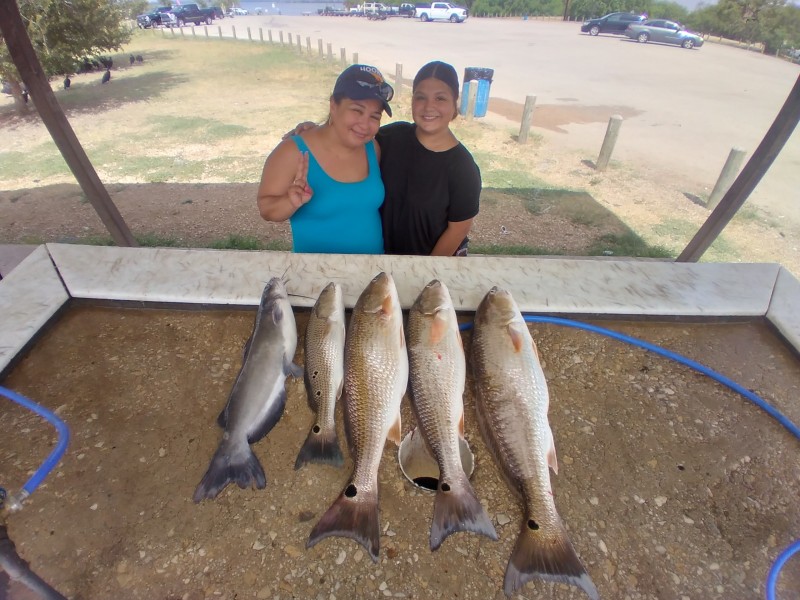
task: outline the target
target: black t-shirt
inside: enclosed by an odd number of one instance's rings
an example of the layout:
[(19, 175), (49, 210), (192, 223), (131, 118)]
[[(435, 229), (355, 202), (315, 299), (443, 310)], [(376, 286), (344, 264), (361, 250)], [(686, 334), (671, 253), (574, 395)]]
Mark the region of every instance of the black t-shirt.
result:
[(461, 143), (448, 151), (434, 152), (427, 149), (416, 139), (414, 123), (397, 122), (381, 127), (376, 137), (381, 149), (380, 167), (385, 189), (385, 200), (381, 209), (385, 252), (389, 254), (429, 255), (449, 222), (459, 222), (473, 218), (478, 214), (481, 185), (480, 171), (469, 151)]

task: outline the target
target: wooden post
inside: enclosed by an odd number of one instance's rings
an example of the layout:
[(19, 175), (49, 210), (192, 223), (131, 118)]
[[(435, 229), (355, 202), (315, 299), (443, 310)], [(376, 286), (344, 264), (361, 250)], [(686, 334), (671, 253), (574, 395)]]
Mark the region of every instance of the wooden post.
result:
[(293, 40), (292, 35), (291, 33), (287, 33), (288, 39), (288, 45), (291, 47), (293, 47)]
[(340, 55), (342, 67), (345, 68), (347, 67), (347, 56), (346, 49), (341, 47), (340, 51)]
[(302, 40), (300, 35), (298, 34), (296, 37), (298, 53), (302, 53)]
[(38, 113), (84, 193), (118, 246), (138, 246), (137, 242), (117, 209), (75, 134), (54, 94), (31, 42), (19, 11), (18, 2), (0, 2), (0, 29), (9, 53), (23, 82), (27, 88)]
[(209, 38), (209, 34), (208, 27), (207, 25), (204, 25), (205, 37), (208, 38)]
[(268, 29), (268, 39), (270, 43), (270, 44), (274, 43), (271, 29)]
[(333, 62), (332, 44), (331, 43), (327, 43), (327, 57), (330, 64), (334, 63)]
[(478, 80), (473, 80), (468, 83), (468, 98), (466, 110), (466, 119), (470, 121), (474, 118), (476, 103), (478, 84)]
[(284, 43), (283, 31), (281, 30), (279, 30), (279, 41), (282, 46)]
[(260, 42), (264, 42), (263, 28), (259, 28), (259, 36)]
[(222, 39), (223, 35), (222, 36), (222, 31), (221, 26), (218, 26), (218, 34), (220, 39)]
[(403, 80), (402, 75), (403, 68), (401, 63), (396, 63), (395, 82), (395, 89), (394, 91), (396, 95), (400, 94), (402, 88), (402, 84)]
[(306, 39), (306, 47), (307, 53), (310, 57), (311, 53), (311, 41), (310, 37), (307, 36)]
[(320, 58), (324, 58), (323, 49), (323, 43), (322, 39), (318, 39), (318, 50)]
[(730, 152), (716, 183), (706, 203), (706, 208), (713, 209), (717, 206), (720, 200), (728, 190), (738, 174), (746, 154), (745, 150), (737, 147), (733, 147)]
[(353, 54), (353, 64), (359, 64), (358, 59), (358, 54), (359, 53), (355, 52)]
[(679, 262), (696, 262), (708, 248), (748, 198), (792, 134), (800, 120), (800, 75), (799, 75), (782, 108), (756, 150), (720, 202), (683, 251), (675, 261)]
[[(181, 36), (182, 38), (186, 36), (185, 35), (184, 28), (182, 27), (178, 28), (180, 29)], [(173, 28), (173, 32), (174, 34), (174, 30)]]
[(193, 38), (196, 37), (196, 27), (192, 27), (192, 34)]
[(619, 130), (623, 119), (621, 115), (612, 115), (609, 121), (606, 134), (602, 145), (598, 159), (595, 166), (596, 170), (603, 171), (606, 169), (618, 137)]
[(518, 139), (518, 143), (526, 143), (527, 141), (530, 128), (536, 100), (536, 96), (528, 95), (526, 97), (522, 119)]
[(235, 26), (232, 26), (233, 38), (236, 39), (237, 39), (236, 33)]
[(251, 29), (248, 25), (247, 30), (248, 40), (251, 41), (252, 41)]

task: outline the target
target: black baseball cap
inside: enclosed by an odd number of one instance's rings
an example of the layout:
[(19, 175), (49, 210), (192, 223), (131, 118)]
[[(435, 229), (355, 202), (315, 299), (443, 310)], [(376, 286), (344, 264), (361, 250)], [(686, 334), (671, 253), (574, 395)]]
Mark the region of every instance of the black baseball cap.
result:
[(382, 105), (388, 116), (393, 116), (388, 102), (393, 98), (393, 89), (384, 79), (380, 71), (376, 68), (368, 65), (356, 64), (349, 67), (342, 72), (337, 79), (333, 92), (334, 96), (340, 95), (353, 100), (360, 100), (375, 99), (381, 101)]

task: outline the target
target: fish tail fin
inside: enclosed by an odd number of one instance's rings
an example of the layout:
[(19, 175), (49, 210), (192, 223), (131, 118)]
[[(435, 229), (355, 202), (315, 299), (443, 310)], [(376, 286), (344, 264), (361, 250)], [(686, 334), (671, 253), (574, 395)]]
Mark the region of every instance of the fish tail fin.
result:
[(198, 503), (204, 499), (214, 499), (229, 483), (236, 483), (242, 490), (251, 485), (262, 490), (266, 485), (266, 476), (260, 463), (248, 444), (236, 446), (224, 439), (212, 459), (207, 471), (195, 491), (193, 498), (194, 502)]
[(333, 536), (348, 537), (358, 542), (368, 551), (374, 563), (378, 561), (380, 528), (379, 523), (378, 498), (376, 491), (363, 498), (357, 498), (358, 492), (355, 485), (351, 482), (334, 503), (322, 517), (312, 531), (305, 547), (310, 548), (323, 539)]
[(504, 582), (504, 593), (509, 597), (526, 583), (534, 579), (539, 579), (570, 584), (581, 588), (591, 600), (599, 600), (598, 592), (576, 553), (560, 520), (551, 531), (541, 530), (530, 516), (522, 525), (520, 533), (507, 567)]
[(315, 423), (312, 427), (297, 457), (294, 468), (297, 470), (307, 463), (312, 462), (326, 464), (330, 464), (340, 468), (343, 464), (343, 457), (335, 428), (331, 428), (329, 431), (322, 428)]
[(437, 550), (448, 536), (459, 531), (467, 531), (484, 535), (493, 540), (497, 540), (498, 536), (485, 510), (478, 499), (470, 482), (464, 477), (463, 481), (457, 482), (449, 482), (440, 480), (434, 503), (434, 512), (430, 534), (430, 547), (432, 551)]

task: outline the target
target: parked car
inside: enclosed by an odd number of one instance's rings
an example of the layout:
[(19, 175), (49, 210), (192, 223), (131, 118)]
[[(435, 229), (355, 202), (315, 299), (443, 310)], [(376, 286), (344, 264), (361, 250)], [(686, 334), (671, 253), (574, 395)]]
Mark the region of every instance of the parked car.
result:
[(624, 35), (628, 25), (641, 23), (647, 19), (644, 16), (630, 13), (620, 12), (614, 12), (606, 15), (600, 18), (590, 19), (584, 22), (581, 27), (581, 32), (588, 33), (594, 37), (601, 33)]
[(228, 16), (245, 16), (249, 14), (249, 12), (245, 9), (238, 7), (232, 7), (228, 12)]
[(144, 29), (157, 26), (162, 25), (162, 15), (171, 11), (171, 7), (162, 6), (149, 13), (144, 14), (137, 16), (137, 23), (138, 27)]
[(434, 2), (430, 4), (415, 4), (415, 14), (419, 17), (421, 21), (426, 22), (437, 20), (448, 20), (454, 23), (463, 23), (468, 17), (468, 10), (457, 5), (446, 2)]
[(678, 22), (660, 19), (650, 20), (640, 24), (632, 24), (627, 27), (625, 34), (630, 38), (642, 43), (650, 41), (662, 43), (679, 45), (684, 48), (689, 49), (702, 46), (704, 42), (702, 37), (685, 29), (685, 27)]

